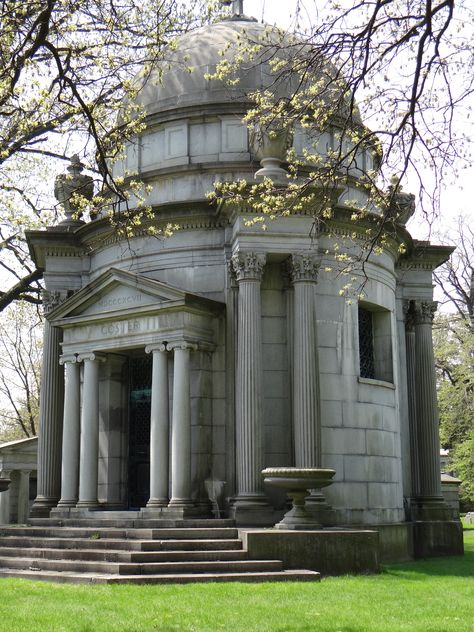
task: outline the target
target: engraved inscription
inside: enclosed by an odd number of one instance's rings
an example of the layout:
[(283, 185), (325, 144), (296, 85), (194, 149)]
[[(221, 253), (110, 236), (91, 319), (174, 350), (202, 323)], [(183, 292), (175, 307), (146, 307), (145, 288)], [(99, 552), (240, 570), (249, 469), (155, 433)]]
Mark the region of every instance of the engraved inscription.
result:
[(140, 303), (142, 299), (142, 294), (134, 294), (136, 295), (120, 296), (105, 298), (101, 299), (97, 304), (101, 307), (105, 308), (110, 307), (118, 307), (130, 305), (135, 305)]
[(114, 336), (124, 334), (137, 333), (141, 331), (141, 324), (139, 320), (130, 320), (126, 321), (121, 321), (108, 323), (101, 326), (101, 334), (105, 336)]

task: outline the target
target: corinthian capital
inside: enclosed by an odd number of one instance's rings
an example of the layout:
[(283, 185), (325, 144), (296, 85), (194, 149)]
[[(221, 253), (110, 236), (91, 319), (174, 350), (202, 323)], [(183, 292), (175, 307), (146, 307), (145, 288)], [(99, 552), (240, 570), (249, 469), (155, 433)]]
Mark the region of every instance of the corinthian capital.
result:
[(409, 300), (403, 300), (403, 313), (406, 331), (412, 331), (414, 327), (415, 323), (415, 316), (413, 304), (413, 301)]
[(317, 281), (320, 265), (320, 263), (315, 255), (307, 254), (292, 254), (287, 263), (287, 267), (292, 283), (304, 281), (315, 282)]
[(239, 282), (243, 280), (256, 280), (260, 281), (262, 278), (266, 259), (266, 255), (262, 253), (256, 253), (243, 251), (239, 251), (231, 257), (231, 268)]
[(42, 295), (43, 312), (47, 314), (64, 301), (66, 297), (65, 293), (58, 291), (53, 291), (43, 290)]
[(437, 309), (437, 301), (415, 301), (414, 305), (415, 317), (415, 324), (432, 324), (435, 313)]

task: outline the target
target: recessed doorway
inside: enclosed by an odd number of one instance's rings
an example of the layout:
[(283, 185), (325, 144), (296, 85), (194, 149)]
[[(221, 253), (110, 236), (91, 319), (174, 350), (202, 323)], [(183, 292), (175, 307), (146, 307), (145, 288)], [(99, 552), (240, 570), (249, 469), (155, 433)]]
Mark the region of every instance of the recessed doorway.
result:
[(129, 458), (128, 481), (128, 505), (130, 510), (144, 507), (149, 499), (150, 487), (150, 423), (151, 399), (152, 359), (151, 355), (136, 356), (129, 359)]

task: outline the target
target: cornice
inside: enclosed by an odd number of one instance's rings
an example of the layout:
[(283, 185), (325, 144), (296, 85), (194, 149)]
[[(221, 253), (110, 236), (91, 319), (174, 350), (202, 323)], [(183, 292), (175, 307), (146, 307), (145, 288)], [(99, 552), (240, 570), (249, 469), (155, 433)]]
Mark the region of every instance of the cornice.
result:
[(402, 257), (398, 263), (398, 267), (403, 270), (421, 270), (432, 271), (447, 261), (454, 250), (456, 246), (437, 245), (433, 245), (429, 242), (425, 241), (414, 240), (412, 250)]

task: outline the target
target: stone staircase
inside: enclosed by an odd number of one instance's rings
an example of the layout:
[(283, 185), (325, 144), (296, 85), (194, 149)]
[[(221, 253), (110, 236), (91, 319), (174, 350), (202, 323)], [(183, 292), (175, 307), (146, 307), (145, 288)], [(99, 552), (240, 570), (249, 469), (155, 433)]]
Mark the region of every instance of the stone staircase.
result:
[(65, 519), (31, 519), (31, 526), (0, 526), (0, 577), (18, 577), (38, 580), (77, 583), (137, 584), (241, 581), (246, 582), (279, 581), (318, 581), (320, 573), (306, 570), (284, 570), (280, 560), (257, 560), (249, 558), (232, 520), (223, 519), (205, 520), (174, 520), (112, 517), (98, 519), (71, 518)]

